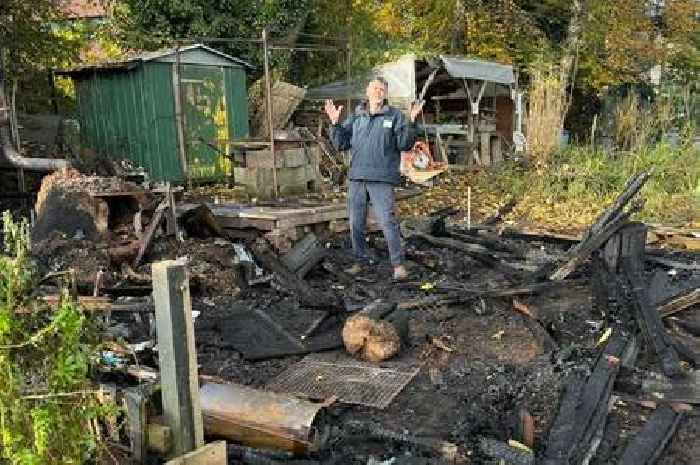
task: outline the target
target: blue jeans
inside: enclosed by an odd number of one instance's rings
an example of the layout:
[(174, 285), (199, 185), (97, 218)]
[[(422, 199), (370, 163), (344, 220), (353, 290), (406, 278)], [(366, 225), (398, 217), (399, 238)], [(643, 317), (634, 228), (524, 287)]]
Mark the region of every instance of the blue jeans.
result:
[(392, 184), (383, 182), (361, 181), (349, 181), (347, 201), (353, 251), (357, 259), (364, 262), (368, 261), (366, 249), (365, 234), (368, 200), (371, 200), (375, 216), (382, 230), (387, 243), (391, 262), (393, 266), (401, 265), (403, 261), (403, 253), (401, 242), (399, 226), (393, 214), (394, 196)]

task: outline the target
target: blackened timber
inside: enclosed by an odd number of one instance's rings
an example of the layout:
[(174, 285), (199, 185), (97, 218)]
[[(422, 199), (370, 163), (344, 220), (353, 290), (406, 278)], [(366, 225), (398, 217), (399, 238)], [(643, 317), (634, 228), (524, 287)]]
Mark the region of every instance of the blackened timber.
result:
[(295, 292), (303, 305), (311, 307), (322, 307), (326, 308), (339, 306), (337, 300), (332, 297), (322, 294), (311, 287), (294, 273), (288, 269), (272, 250), (270, 245), (266, 240), (261, 238), (255, 241), (253, 248), (253, 252), (256, 258), (268, 269), (277, 275), (284, 285)]
[(549, 277), (550, 280), (559, 280), (564, 279), (577, 267), (587, 259), (593, 252), (597, 250), (614, 234), (626, 224), (630, 216), (636, 209), (629, 212), (622, 213), (611, 222), (603, 227), (603, 229), (589, 237), (570, 250), (568, 254), (568, 260), (554, 271)]
[(579, 401), (585, 386), (585, 379), (580, 375), (576, 374), (569, 377), (564, 384), (563, 393), (560, 399), (559, 407), (553, 423), (549, 430), (548, 441), (543, 460), (543, 465), (556, 465), (569, 463), (567, 456), (567, 450), (576, 427), (577, 421), (577, 409)]
[(156, 209), (154, 214), (147, 228), (141, 243), (136, 257), (133, 263), (133, 267), (137, 268), (148, 249), (148, 248), (157, 229), (163, 219), (165, 210), (169, 207), (167, 199), (161, 202)]
[(688, 289), (681, 294), (672, 298), (672, 299), (661, 305), (658, 310), (662, 318), (673, 315), (693, 305), (700, 303), (700, 288), (693, 289)]
[(591, 237), (604, 230), (607, 224), (621, 213), (625, 207), (639, 191), (644, 185), (650, 177), (650, 173), (642, 172), (631, 177), (627, 182), (625, 187), (614, 203), (603, 212), (585, 234), (582, 243), (587, 241)]
[(559, 410), (549, 434), (549, 441), (544, 457), (544, 464), (549, 465), (581, 464), (585, 458), (593, 455), (598, 444), (600, 435), (608, 413), (610, 397), (620, 365), (620, 361), (630, 341), (615, 331), (606, 347), (600, 354), (590, 375), (584, 383), (580, 377), (576, 377), (566, 386)]
[(650, 465), (656, 462), (668, 442), (673, 435), (679, 423), (683, 416), (681, 412), (675, 412), (671, 407), (663, 405), (656, 409), (640, 432), (635, 437), (627, 447), (618, 465)]
[(672, 377), (680, 376), (682, 372), (678, 355), (670, 340), (662, 323), (661, 316), (655, 307), (651, 304), (646, 283), (639, 273), (634, 272), (635, 268), (627, 260), (623, 260), (622, 267), (625, 279), (631, 290), (631, 304), (636, 314), (637, 321), (648, 343), (652, 346), (660, 361), (665, 374)]

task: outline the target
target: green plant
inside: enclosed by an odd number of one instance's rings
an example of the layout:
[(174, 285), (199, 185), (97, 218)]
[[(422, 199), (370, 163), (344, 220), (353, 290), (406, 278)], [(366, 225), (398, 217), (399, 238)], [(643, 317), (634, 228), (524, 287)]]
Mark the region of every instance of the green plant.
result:
[(27, 222), (15, 223), (7, 211), (3, 215), (5, 254), (0, 255), (0, 462), (15, 465), (81, 464), (96, 453), (100, 437), (94, 422), (106, 411), (97, 402), (88, 377), (94, 346), (89, 321), (65, 291), (62, 295), (57, 309), (51, 309), (32, 295), (36, 282), (36, 273), (29, 254), (30, 248)]

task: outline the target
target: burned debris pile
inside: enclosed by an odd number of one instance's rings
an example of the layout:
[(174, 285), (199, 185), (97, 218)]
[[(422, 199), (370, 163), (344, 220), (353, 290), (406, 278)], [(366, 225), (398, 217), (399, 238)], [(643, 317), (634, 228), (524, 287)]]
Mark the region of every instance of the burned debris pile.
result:
[[(34, 253), (46, 277), (42, 287), (46, 301), (57, 300), (57, 274), (73, 268), (79, 302), (85, 310), (102, 314), (104, 346), (97, 375), (103, 391), (127, 407), (104, 430), (136, 463), (175, 458), (189, 443), (201, 445), (202, 437), (227, 441), (206, 446), (236, 464), (568, 464), (694, 463), (697, 451), (683, 444), (700, 434), (693, 409), (700, 401), (700, 387), (696, 365), (700, 354), (697, 257), (648, 247), (648, 227), (629, 218), (640, 207), (639, 192), (650, 175), (637, 175), (577, 243), (496, 228), (499, 216), (476, 225), (453, 221), (454, 210), (437, 211), (428, 218), (402, 223), (410, 280), (394, 283), (379, 234), (369, 236), (374, 265), (359, 276), (344, 271), (353, 263), (345, 235), (347, 215), (343, 204), (253, 204), (184, 202), (179, 190), (164, 186), (148, 188), (116, 178), (86, 177), (68, 170), (47, 177), (38, 200)], [(112, 431), (123, 423), (126, 432)]]

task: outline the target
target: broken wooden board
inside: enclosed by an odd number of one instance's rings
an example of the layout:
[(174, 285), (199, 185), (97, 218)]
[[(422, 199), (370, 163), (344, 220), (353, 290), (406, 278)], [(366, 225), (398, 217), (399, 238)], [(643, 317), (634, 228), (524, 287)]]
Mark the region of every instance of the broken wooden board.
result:
[(213, 443), (207, 444), (193, 451), (168, 461), (165, 465), (228, 465), (226, 441), (218, 441)]
[(658, 307), (659, 314), (664, 318), (675, 314), (683, 310), (699, 303), (700, 303), (700, 288), (693, 289), (689, 289), (681, 294), (662, 304)]
[(669, 403), (700, 404), (700, 370), (695, 370), (681, 378), (670, 378), (658, 372), (637, 370), (625, 370), (623, 375), (616, 381), (615, 390), (632, 395), (642, 399), (654, 401), (658, 403)]
[(566, 385), (556, 417), (550, 429), (548, 443), (544, 456), (544, 464), (550, 465), (559, 464), (580, 463), (585, 457), (593, 454), (599, 443), (596, 439), (605, 423), (608, 414), (610, 397), (616, 377), (620, 367), (620, 362), (630, 341), (615, 331), (595, 363), (591, 375), (585, 380), (579, 375), (573, 377)]
[(675, 411), (670, 406), (661, 406), (656, 409), (640, 432), (634, 438), (626, 448), (622, 457), (618, 463), (621, 465), (644, 465), (656, 463), (664, 448), (674, 434), (683, 414)]
[(661, 319), (661, 315), (653, 305), (650, 300), (646, 283), (640, 274), (624, 259), (622, 265), (623, 277), (631, 291), (630, 303), (639, 326), (646, 339), (658, 357), (665, 374), (672, 377), (682, 375), (678, 353), (671, 343)]
[(167, 198), (158, 205), (142, 239), (141, 240), (141, 244), (133, 263), (133, 267), (137, 268), (148, 249), (158, 227), (163, 220), (165, 211), (168, 207), (169, 203)]
[(265, 268), (274, 273), (283, 285), (296, 294), (302, 304), (310, 307), (330, 309), (341, 307), (339, 301), (335, 295), (328, 293), (319, 291), (313, 288), (291, 271), (274, 252), (268, 241), (262, 238), (255, 241), (252, 250), (255, 257)]
[(650, 232), (649, 239), (650, 242), (658, 242), (683, 248), (692, 251), (700, 250), (700, 230), (689, 228), (676, 228), (659, 225), (652, 225)]
[(225, 344), (232, 346), (241, 353), (244, 359), (254, 361), (282, 357), (292, 355), (300, 355), (343, 347), (339, 328), (319, 335), (302, 340), (295, 337), (273, 320), (268, 314), (261, 310), (255, 309), (253, 310), (241, 310), (232, 314), (222, 322), (222, 336)]

